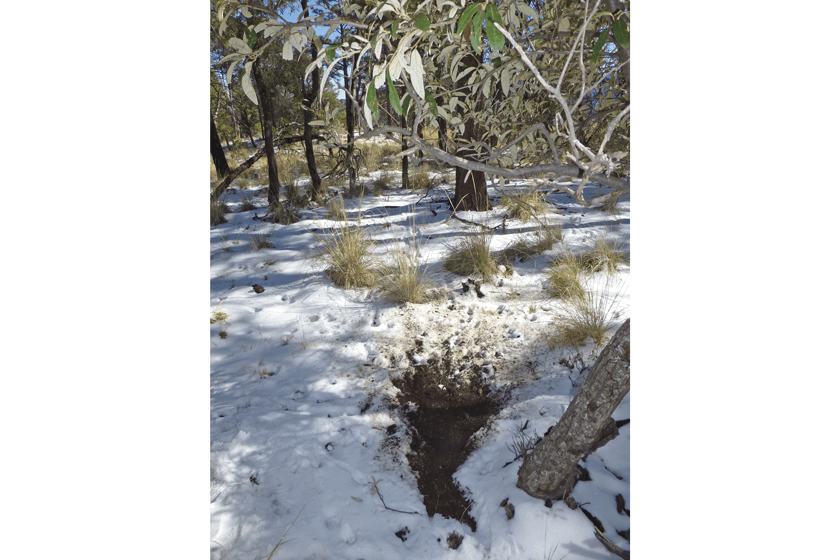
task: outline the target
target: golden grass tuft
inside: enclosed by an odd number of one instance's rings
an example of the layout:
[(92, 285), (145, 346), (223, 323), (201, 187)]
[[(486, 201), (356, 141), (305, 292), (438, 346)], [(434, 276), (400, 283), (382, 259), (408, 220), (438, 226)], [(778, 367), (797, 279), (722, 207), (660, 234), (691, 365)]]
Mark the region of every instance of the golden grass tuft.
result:
[(392, 254), (391, 263), (381, 266), (379, 270), (381, 287), (383, 292), (383, 298), (387, 301), (398, 303), (425, 303), (434, 299), (434, 295), (429, 292), (436, 286), (428, 276), (428, 265), (422, 263), (419, 254), (410, 248), (408, 252), (396, 251)]
[(533, 219), (538, 219), (549, 211), (550, 205), (547, 203), (543, 194), (534, 190), (508, 194), (503, 196), (499, 206), (507, 208), (507, 214), (511, 218), (526, 222)]
[(257, 251), (261, 249), (274, 247), (270, 240), (273, 232), (264, 230), (246, 234), (252, 251)]
[(588, 272), (598, 272), (604, 269), (611, 274), (617, 272), (618, 265), (627, 263), (626, 256), (626, 252), (620, 250), (623, 241), (607, 238), (605, 234), (602, 234), (589, 243), (589, 247), (579, 258), (583, 269)]
[(453, 245), (449, 246), (449, 253), (444, 263), (444, 268), (453, 273), (463, 276), (469, 276), (475, 274), (480, 275), (483, 280), (488, 281), (498, 273), (498, 263), (491, 253), (490, 248), (493, 232), (481, 231), (460, 239)]
[(315, 235), (323, 246), (316, 258), (327, 264), (326, 275), (337, 285), (346, 289), (358, 287), (370, 287), (376, 284), (376, 260), (369, 250), (375, 243), (366, 236), (361, 227), (344, 223), (342, 226), (323, 235)]
[(606, 335), (618, 322), (623, 314), (623, 309), (619, 308), (622, 292), (621, 287), (615, 290), (613, 275), (606, 275), (606, 282), (601, 282), (596, 286), (595, 278), (590, 276), (590, 280), (585, 287), (583, 295), (572, 297), (562, 302), (562, 315), (558, 323), (557, 333), (548, 340), (551, 348), (581, 346), (586, 344), (590, 338), (596, 347), (602, 345)]

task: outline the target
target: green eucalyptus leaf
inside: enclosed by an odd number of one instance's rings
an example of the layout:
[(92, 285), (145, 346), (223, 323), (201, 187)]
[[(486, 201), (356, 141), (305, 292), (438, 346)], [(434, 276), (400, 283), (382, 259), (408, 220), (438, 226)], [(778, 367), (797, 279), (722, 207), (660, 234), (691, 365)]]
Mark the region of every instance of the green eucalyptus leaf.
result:
[(394, 109), (398, 114), (403, 115), (402, 109), (400, 105), (399, 95), (393, 82), (390, 75), (390, 72), (386, 70), (386, 80), (388, 92), (389, 100), (391, 104)]
[(596, 66), (602, 48), (606, 42), (609, 35), (609, 28), (605, 28), (600, 35), (594, 47), (593, 51), (593, 55), (591, 63), (591, 66)]
[(488, 8), (486, 14), (487, 19), (486, 24), (486, 34), (491, 47), (498, 52), (502, 50), (505, 42), (505, 38), (498, 29), (494, 26), (494, 22), (498, 22), (501, 27), (502, 24), (498, 10), (495, 5), (491, 4)]
[(484, 21), (484, 12), (480, 11), (475, 14), (473, 18), (472, 31), (472, 35), (478, 39), (481, 37), (481, 33)]
[(470, 40), (471, 44), (477, 55), (481, 55), (481, 50), (478, 45), (478, 40), (475, 34), (471, 34), (470, 36)]
[(249, 47), (253, 49), (256, 44), (258, 40), (258, 34), (253, 31), (249, 29), (247, 31), (246, 29), (247, 37), (247, 43)]
[(460, 34), (471, 20), (475, 14), (480, 7), (480, 4), (475, 3), (466, 7), (463, 13), (459, 18), (456, 28), (456, 34)]
[(621, 46), (626, 49), (630, 49), (630, 38), (626, 23), (623, 19), (616, 19), (613, 23), (612, 27), (615, 40)]
[(403, 101), (402, 106), (402, 110), (401, 115), (408, 116), (408, 111), (412, 98), (408, 95), (406, 95), (404, 100)]
[(377, 106), (376, 101), (377, 101), (376, 94), (376, 90), (372, 81), (369, 85), (366, 98), (366, 102), (371, 111), (375, 111), (375, 107)]
[(397, 37), (397, 32), (399, 24), (397, 20), (394, 20), (391, 29), (392, 38), (396, 39)]
[(337, 47), (338, 46), (332, 46), (334, 47), (329, 47), (326, 51), (326, 55), (328, 62), (330, 62), (335, 58), (335, 54)]
[(415, 20), (417, 27), (423, 31), (428, 31), (430, 27), (430, 21), (428, 17), (425, 13), (422, 12), (416, 15)]
[(438, 115), (437, 104), (434, 97), (428, 90), (425, 94), (425, 100), (429, 103), (431, 110), (433, 114), (437, 119)]

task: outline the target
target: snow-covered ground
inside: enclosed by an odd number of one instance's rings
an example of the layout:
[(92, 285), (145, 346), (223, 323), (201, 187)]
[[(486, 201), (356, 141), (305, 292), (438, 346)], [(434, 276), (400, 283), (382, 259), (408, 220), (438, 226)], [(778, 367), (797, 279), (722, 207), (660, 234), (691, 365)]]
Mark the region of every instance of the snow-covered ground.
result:
[[(476, 229), (450, 216), (442, 194), (395, 190), (362, 198), (362, 226), (377, 243), (375, 253), (385, 256), (397, 248), (418, 247), (438, 288), (438, 300), (419, 305), (386, 303), (376, 290), (343, 290), (325, 276), (325, 264), (312, 257), (320, 244), (315, 235), (335, 225), (322, 208), (302, 211), (302, 221), (291, 225), (275, 225), (252, 219), (255, 213), (265, 215), (266, 199), (254, 197), (256, 190), (238, 190), (228, 197), (230, 223), (211, 227), (211, 313), (222, 310), (229, 318), (210, 325), (211, 363), (210, 545), (212, 558), (337, 559), (616, 559), (595, 537), (593, 522), (581, 511), (556, 500), (550, 507), (515, 487), (519, 465), (510, 448), (523, 425), (528, 436), (543, 435), (563, 414), (587, 372), (571, 363), (579, 350), (586, 367), (595, 360), (595, 348), (551, 350), (546, 342), (562, 310), (544, 289), (547, 266), (565, 250), (581, 251), (600, 234), (620, 239), (630, 254), (630, 201), (620, 200), (618, 216), (582, 207), (565, 194), (548, 195), (556, 210), (546, 220), (563, 226), (564, 240), (548, 252), (514, 264), (512, 272), (482, 286), (483, 298), (461, 287), (465, 279), (442, 269), (449, 245)], [(487, 383), (511, 395), (498, 414), (475, 437), (479, 447), (454, 475), (465, 492), (477, 530), (439, 514), (429, 518), (408, 461), (410, 430), (392, 403), (398, 390), (392, 383), (408, 366), (407, 352), (421, 336), (430, 355), (446, 340), (456, 336), (464, 347), (486, 357)], [(617, 510), (616, 495), (621, 495), (630, 511), (630, 423), (621, 426), (619, 436), (584, 461), (592, 480), (578, 482), (572, 497), (604, 525), (606, 537), (624, 549), (631, 547), (619, 533), (630, 529), (630, 516)], [(493, 237), (492, 250), (502, 250), (524, 236), (534, 240), (537, 224), (509, 220)], [(607, 288), (618, 296), (617, 305), (629, 317), (629, 266), (623, 266)], [(458, 218), (495, 227), (506, 212), (495, 199), (493, 212), (458, 212)], [(248, 235), (267, 234), (274, 247), (252, 251)], [(629, 394), (612, 416), (617, 420), (630, 419)], [(245, 194), (255, 199), (257, 210), (236, 212)], [(351, 221), (358, 215), (359, 199), (345, 201)], [(452, 533), (464, 537), (456, 550), (447, 543)], [(505, 499), (516, 508), (512, 519), (500, 505)], [(513, 191), (528, 187), (524, 182), (505, 187)], [(602, 189), (591, 184), (587, 198)], [(251, 285), (264, 286), (258, 294)]]

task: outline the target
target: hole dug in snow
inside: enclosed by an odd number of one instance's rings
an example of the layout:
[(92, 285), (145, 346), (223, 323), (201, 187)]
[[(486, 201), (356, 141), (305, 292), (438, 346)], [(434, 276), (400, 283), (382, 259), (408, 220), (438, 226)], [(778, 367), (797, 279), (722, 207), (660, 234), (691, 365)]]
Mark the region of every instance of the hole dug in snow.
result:
[[(424, 498), (427, 514), (431, 517), (437, 513), (466, 524), (475, 532), (477, 523), (469, 513), (471, 502), (466, 499), (452, 476), (475, 448), (470, 439), (500, 409), (502, 399), (492, 394), (482, 379), (481, 366), (468, 355), (459, 359), (448, 344), (442, 343), (440, 358), (434, 356), (421, 360), (415, 360), (415, 350), (407, 352), (410, 365), (401, 378), (393, 378), (392, 382), (401, 392), (397, 397), (407, 422), (413, 427), (411, 445), (412, 452), (408, 457), (409, 464), (417, 476), (418, 487)], [(416, 351), (423, 351), (424, 341), (418, 338), (415, 342)]]

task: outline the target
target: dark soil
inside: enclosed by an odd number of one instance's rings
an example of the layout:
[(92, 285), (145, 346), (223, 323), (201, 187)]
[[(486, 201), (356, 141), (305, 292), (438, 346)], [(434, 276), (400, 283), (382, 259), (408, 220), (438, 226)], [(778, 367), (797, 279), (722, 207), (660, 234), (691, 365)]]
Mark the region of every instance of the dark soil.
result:
[[(393, 379), (394, 384), (402, 391), (398, 399), (404, 407), (406, 419), (414, 429), (408, 461), (417, 476), (419, 490), (423, 495), (427, 512), (430, 517), (437, 513), (466, 524), (475, 532), (477, 524), (468, 511), (471, 504), (451, 476), (475, 448), (469, 439), (500, 409), (501, 399), (491, 394), (488, 388), (481, 380), (479, 366), (473, 365), (462, 370), (447, 347), (442, 360), (430, 360), (425, 364), (412, 366), (401, 379)], [(472, 364), (471, 356), (467, 356), (458, 362)], [(418, 350), (422, 349), (424, 341), (417, 339), (416, 346)], [(414, 403), (417, 407), (409, 410), (408, 403)]]

